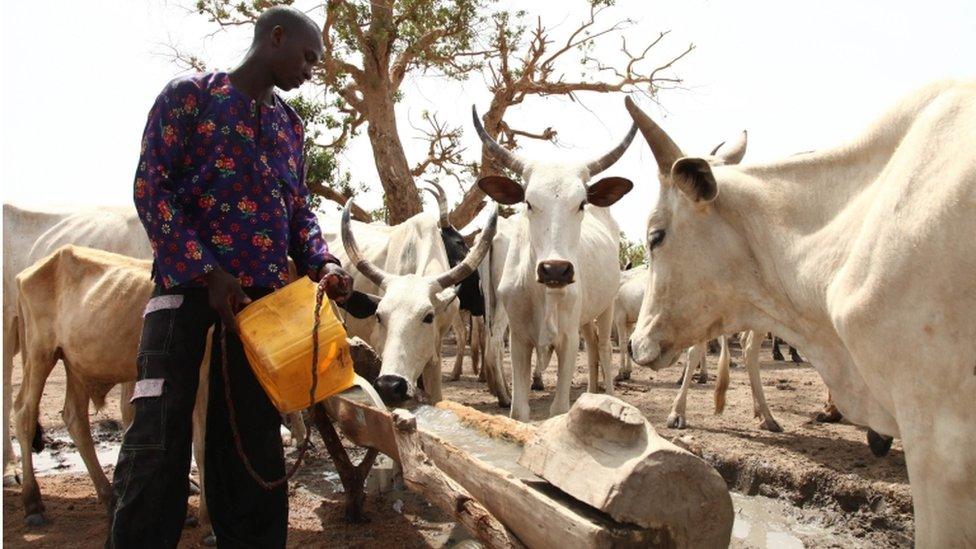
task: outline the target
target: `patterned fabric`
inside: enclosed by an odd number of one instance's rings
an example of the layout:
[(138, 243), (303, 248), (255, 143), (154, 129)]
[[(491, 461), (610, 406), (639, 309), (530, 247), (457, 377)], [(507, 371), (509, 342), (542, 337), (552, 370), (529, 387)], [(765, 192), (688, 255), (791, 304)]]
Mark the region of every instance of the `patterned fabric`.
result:
[(302, 119), (275, 93), (273, 107), (251, 99), (233, 87), (226, 73), (207, 73), (174, 79), (159, 95), (149, 115), (142, 142), (141, 155), (134, 186), (134, 203), (154, 249), (154, 276), (165, 288), (206, 286), (201, 276), (219, 266), (237, 277), (244, 287), (281, 287), (288, 281), (287, 255), (291, 255), (300, 273), (313, 275), (327, 262), (339, 262), (329, 252), (309, 203), (309, 193), (304, 181)]

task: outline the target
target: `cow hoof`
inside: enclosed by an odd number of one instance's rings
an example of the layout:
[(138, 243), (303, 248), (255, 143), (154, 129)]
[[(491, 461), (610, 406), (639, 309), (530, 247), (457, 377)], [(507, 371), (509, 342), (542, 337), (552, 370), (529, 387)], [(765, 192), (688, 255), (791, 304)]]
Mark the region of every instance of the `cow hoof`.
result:
[(449, 379), (449, 381), (459, 381), (461, 376), (459, 375), (461, 374), (452, 374)]
[(620, 372), (614, 377), (614, 381), (617, 382), (623, 381), (630, 380), (631, 376), (631, 372)]
[(687, 427), (685, 419), (683, 416), (675, 413), (673, 413), (668, 416), (667, 423), (667, 427), (673, 429), (684, 429)]
[(684, 378), (684, 374), (682, 372), (682, 374), (678, 379), (676, 382), (676, 386), (680, 387), (683, 383)]
[(737, 368), (739, 367), (737, 363), (733, 361), (730, 361), (729, 368), (732, 369)]
[(201, 543), (207, 547), (216, 547), (217, 543), (216, 537), (214, 533), (211, 533), (204, 537)]
[(14, 487), (20, 485), (20, 480), (19, 475), (15, 474), (5, 474), (3, 477), (3, 487)]
[(185, 517), (184, 527), (193, 528), (197, 527), (199, 524), (198, 518), (192, 515), (187, 515), (186, 519)]
[(541, 391), (545, 390), (545, 387), (543, 383), (541, 378), (536, 378), (534, 377), (531, 385), (531, 389), (534, 390)]
[(795, 353), (791, 353), (791, 361), (795, 363), (802, 363), (803, 361), (801, 357), (797, 354)]
[(26, 516), (26, 525), (29, 527), (40, 527), (48, 524), (48, 520), (44, 517), (42, 513), (35, 513)]
[(867, 442), (873, 454), (878, 458), (886, 456), (890, 450), (893, 440), (893, 438), (878, 433), (868, 428), (867, 437)]
[(708, 379), (708, 378), (707, 374), (703, 373), (702, 373), (697, 376), (696, 380), (698, 384), (703, 384), (707, 383)]
[(827, 411), (819, 412), (815, 417), (815, 421), (821, 423), (836, 423), (840, 421), (843, 417), (841, 413), (835, 408)]
[(776, 421), (772, 419), (761, 421), (760, 425), (760, 429), (768, 431), (773, 432), (779, 433), (783, 431), (782, 427)]
[(777, 351), (772, 352), (772, 357), (774, 361), (780, 361), (780, 362), (784, 361), (784, 358), (781, 352)]

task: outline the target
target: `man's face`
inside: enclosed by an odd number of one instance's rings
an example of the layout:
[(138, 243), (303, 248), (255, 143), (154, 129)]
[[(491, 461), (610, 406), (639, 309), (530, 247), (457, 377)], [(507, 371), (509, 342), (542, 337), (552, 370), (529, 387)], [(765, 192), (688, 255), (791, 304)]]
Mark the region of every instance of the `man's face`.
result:
[(276, 27), (272, 32), (272, 70), (275, 86), (284, 91), (296, 88), (306, 81), (311, 79), (313, 67), (321, 61), (324, 49), (321, 36), (315, 28), (297, 28), (287, 32), (282, 27)]

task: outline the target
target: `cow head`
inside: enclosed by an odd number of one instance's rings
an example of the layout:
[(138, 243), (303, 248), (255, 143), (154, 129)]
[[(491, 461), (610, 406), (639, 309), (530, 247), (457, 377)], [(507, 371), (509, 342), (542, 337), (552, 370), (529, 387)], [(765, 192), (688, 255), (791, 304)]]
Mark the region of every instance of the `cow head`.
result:
[(525, 180), (525, 187), (504, 176), (487, 176), (478, 180), (479, 187), (497, 202), (508, 205), (524, 202), (532, 252), (537, 261), (535, 272), (537, 281), (549, 288), (562, 288), (574, 283), (582, 222), (586, 206), (608, 207), (630, 191), (634, 184), (622, 177), (609, 177), (589, 185), (592, 177), (607, 169), (621, 157), (637, 132), (634, 124), (621, 143), (602, 157), (585, 164), (528, 162), (502, 147), (486, 133), (473, 107), (474, 125), (481, 139), (493, 157)]
[(740, 162), (746, 147), (746, 135), (719, 154), (722, 144), (707, 157), (686, 157), (666, 133), (627, 97), (626, 107), (651, 148), (658, 166), (660, 185), (658, 201), (648, 220), (646, 239), (649, 269), (648, 282), (637, 324), (630, 340), (631, 354), (636, 363), (658, 369), (669, 366), (683, 349), (695, 343), (728, 332), (731, 321), (742, 317), (749, 290), (758, 284), (751, 254), (745, 240), (720, 213), (717, 199), (720, 188), (712, 168)]
[(374, 384), (384, 401), (392, 404), (406, 400), (414, 395), (414, 388), (426, 365), (435, 358), (442, 331), (449, 323), (444, 314), (456, 297), (455, 286), (475, 271), (488, 252), (497, 225), (497, 212), (492, 215), (475, 246), (462, 262), (440, 275), (396, 275), (385, 272), (362, 256), (353, 234), (350, 221), (351, 199), (343, 209), (341, 224), (342, 241), (350, 261), (360, 273), (384, 291), (383, 296), (367, 296), (360, 294), (355, 305), (355, 316), (362, 318), (373, 315), (377, 322), (376, 328), (382, 362), (380, 374)]

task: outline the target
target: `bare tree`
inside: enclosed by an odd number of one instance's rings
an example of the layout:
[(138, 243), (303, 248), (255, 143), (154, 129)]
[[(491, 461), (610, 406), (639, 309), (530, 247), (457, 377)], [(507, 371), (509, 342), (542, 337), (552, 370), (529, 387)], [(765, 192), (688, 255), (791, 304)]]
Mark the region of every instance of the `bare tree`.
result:
[[(521, 103), (529, 96), (566, 95), (572, 97), (579, 92), (641, 92), (654, 98), (660, 89), (680, 85), (682, 81), (669, 71), (675, 63), (693, 51), (695, 46), (691, 43), (679, 53), (670, 56), (655, 66), (647, 67), (652, 50), (661, 44), (670, 31), (661, 32), (637, 50), (631, 50), (624, 37), (620, 36), (622, 66), (599, 61), (592, 53), (594, 45), (602, 38), (621, 33), (634, 23), (627, 18), (602, 28), (597, 29), (597, 18), (612, 2), (591, 0), (588, 18), (582, 22), (564, 39), (557, 42), (539, 18), (523, 49), (519, 44), (526, 30), (507, 13), (495, 14), (491, 60), (487, 64), (492, 100), (482, 119), (486, 131), (508, 148), (517, 147), (516, 137), (551, 140), (557, 135), (553, 127), (536, 132), (511, 128), (504, 120), (507, 108)], [(473, 184), (451, 215), (451, 221), (457, 228), (467, 225), (483, 207), (485, 194)], [(568, 62), (573, 51), (580, 54), (583, 67), (593, 75), (591, 79), (569, 79), (559, 67), (561, 62)], [(478, 176), (505, 171), (483, 149)], [(572, 63), (572, 68), (579, 69), (579, 63)]]

